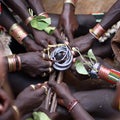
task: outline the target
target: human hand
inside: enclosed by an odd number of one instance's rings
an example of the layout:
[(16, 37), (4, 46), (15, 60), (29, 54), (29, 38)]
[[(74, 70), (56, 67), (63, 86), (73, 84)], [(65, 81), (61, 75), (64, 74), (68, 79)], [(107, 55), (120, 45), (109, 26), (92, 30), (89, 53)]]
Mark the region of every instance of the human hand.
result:
[(79, 24), (76, 17), (74, 11), (75, 13), (75, 9), (74, 6), (73, 6), (70, 4), (66, 4), (64, 7), (63, 11), (60, 17), (59, 24), (58, 28), (61, 30), (65, 30), (63, 32), (65, 33), (69, 40), (70, 43), (73, 39), (73, 36), (76, 30), (78, 29), (79, 25)]
[(48, 84), (51, 88), (52, 86), (52, 88), (60, 99), (62, 100), (62, 103), (61, 104), (65, 106), (67, 106), (69, 102), (73, 100), (74, 98), (71, 93), (69, 88), (68, 88), (67, 84), (66, 84), (63, 82), (58, 84), (56, 81), (49, 81)]
[(39, 52), (27, 52), (29, 53), (19, 54), (19, 55), (21, 59), (22, 69), (23, 71), (33, 77), (38, 76), (36, 75), (41, 75), (41, 77), (44, 73), (48, 73), (52, 72), (52, 67), (51, 69), (52, 63), (50, 60), (49, 62), (47, 57), (43, 59), (42, 56), (43, 54)]
[(36, 43), (34, 42), (36, 41), (32, 40), (28, 35), (23, 41), (24, 45), (26, 48), (26, 50), (30, 52), (35, 51), (42, 51), (43, 49), (44, 48)]
[(49, 35), (43, 31), (39, 31), (33, 28), (32, 27), (32, 32), (36, 43), (43, 47), (43, 48), (47, 48), (49, 43), (50, 44), (52, 44), (50, 45), (56, 44), (56, 38), (50, 35)]
[[(31, 85), (29, 86), (25, 89), (18, 95), (16, 101), (15, 99), (15, 104), (18, 108), (20, 112), (21, 115), (23, 115), (32, 111), (33, 111), (33, 109), (41, 105), (42, 101), (44, 100), (46, 91), (48, 87), (47, 84), (48, 83), (44, 83), (42, 84), (38, 83), (37, 85)], [(45, 88), (46, 86), (46, 90)]]
[(79, 37), (75, 39), (73, 39), (75, 40), (70, 43), (71, 48), (72, 47), (77, 47), (81, 53), (83, 53), (89, 50), (92, 46), (94, 42), (94, 40), (95, 40), (97, 39), (93, 37), (95, 36), (92, 36), (89, 32), (87, 35)]
[(7, 109), (10, 103), (10, 100), (7, 94), (8, 93), (4, 93), (6, 92), (1, 89), (0, 90), (0, 114), (4, 113)]

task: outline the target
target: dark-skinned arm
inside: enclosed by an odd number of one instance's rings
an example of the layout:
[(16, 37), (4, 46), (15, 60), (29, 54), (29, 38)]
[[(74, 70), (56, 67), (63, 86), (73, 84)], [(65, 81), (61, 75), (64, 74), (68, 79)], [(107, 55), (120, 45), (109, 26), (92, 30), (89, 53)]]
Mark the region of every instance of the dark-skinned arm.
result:
[(25, 12), (28, 11), (28, 10), (23, 1), (21, 0), (5, 0), (4, 2), (17, 14), (20, 16), (23, 21), (25, 21), (27, 17), (28, 19), (29, 15), (30, 17), (29, 12)]
[[(4, 4), (1, 4), (2, 8), (2, 12), (0, 16), (0, 24), (5, 27), (8, 32), (9, 30), (13, 24), (17, 23), (17, 22), (13, 16), (12, 15), (12, 14), (7, 8)], [(23, 40), (23, 42), (27, 50), (30, 51), (42, 50), (43, 49), (39, 46), (27, 35)]]
[[(73, 97), (73, 96), (70, 91), (70, 90), (66, 84), (64, 83), (63, 82), (58, 84), (53, 80), (54, 81), (51, 81), (47, 84), (51, 86), (49, 87), (53, 87), (52, 88), (60, 99), (62, 99), (62, 105), (64, 105), (67, 109), (70, 104), (71, 106), (70, 102), (71, 103), (77, 98)], [(94, 120), (83, 108), (80, 103), (78, 103), (68, 112), (70, 112), (74, 119), (75, 120)]]
[(65, 33), (69, 40), (70, 43), (73, 39), (75, 31), (78, 29), (79, 25), (77, 18), (75, 14), (75, 6), (73, 4), (69, 3), (64, 3), (64, 4), (61, 16), (60, 17), (59, 24), (58, 28), (59, 26), (60, 31)]
[(38, 15), (46, 10), (44, 8), (41, 0), (36, 0), (30, 1), (32, 0), (27, 0), (27, 1), (29, 4), (31, 8), (32, 8), (36, 15)]
[[(54, 37), (49, 35), (43, 31), (39, 31), (31, 27), (30, 23), (29, 25), (30, 22), (27, 24), (33, 35), (36, 43), (40, 45), (41, 47), (45, 47), (45, 49), (48, 45), (49, 44), (55, 44), (56, 42), (56, 41)], [(27, 8), (25, 4), (22, 0), (11, 0), (13, 1), (6, 0), (6, 4), (13, 9), (14, 12), (20, 16), (24, 23), (25, 23), (25, 22), (30, 16), (30, 15)], [(43, 9), (40, 1), (39, 4), (38, 4), (36, 8), (36, 4), (35, 0), (34, 2), (32, 0), (31, 4), (29, 4), (33, 6), (31, 6), (29, 7), (33, 8), (34, 13), (38, 13), (43, 11)], [(38, 5), (39, 5), (41, 6), (38, 7)], [(34, 3), (32, 4), (32, 3), (32, 2)]]
[[(119, 9), (120, 4), (120, 0), (116, 0), (118, 1), (114, 3), (116, 4), (113, 4), (113, 5), (108, 11), (105, 15), (103, 19), (99, 24), (102, 26), (105, 31), (107, 30), (119, 20), (120, 16), (120, 7)], [(71, 47), (72, 46), (78, 47), (81, 52), (83, 53), (87, 51), (89, 50), (87, 49), (90, 49), (95, 41), (99, 39), (95, 38), (95, 36), (90, 33), (86, 34), (88, 35), (82, 36), (80, 37), (75, 39), (74, 42), (70, 43)]]
[(101, 24), (101, 25), (106, 31), (108, 29), (114, 24), (120, 20), (120, 0), (117, 0), (109, 10), (104, 17), (100, 24)]

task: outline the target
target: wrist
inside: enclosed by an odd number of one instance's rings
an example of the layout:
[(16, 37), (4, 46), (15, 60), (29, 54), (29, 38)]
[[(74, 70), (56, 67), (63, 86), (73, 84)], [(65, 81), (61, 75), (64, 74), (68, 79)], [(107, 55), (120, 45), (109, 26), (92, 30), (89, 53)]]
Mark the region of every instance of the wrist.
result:
[(94, 36), (98, 41), (100, 37), (106, 32), (104, 28), (99, 24), (97, 24), (94, 28), (89, 30), (89, 33)]
[(16, 56), (19, 56), (21, 61), (21, 70), (24, 69), (25, 65), (26, 61), (25, 63), (25, 56), (24, 58), (25, 54), (19, 54)]
[(88, 33), (87, 35), (89, 39), (92, 43), (97, 40), (91, 33)]
[(25, 114), (26, 114), (25, 109), (23, 103), (22, 105), (20, 101), (17, 101), (17, 98), (14, 103), (14, 104), (17, 108), (19, 112), (19, 115), (22, 116)]
[(19, 24), (15, 23), (10, 27), (9, 32), (9, 33), (13, 38), (14, 36), (15, 41), (16, 39), (18, 43), (22, 44), (22, 41), (26, 38), (28, 34), (26, 32)]
[(72, 4), (66, 3), (64, 5), (63, 11), (68, 11), (66, 12), (70, 11), (74, 13), (75, 12), (75, 8)]
[(65, 96), (67, 97), (63, 99), (64, 103), (64, 106), (67, 107), (69, 103), (75, 99), (72, 95), (68, 96)]
[(20, 119), (22, 115), (21, 113), (23, 113), (19, 111), (21, 111), (18, 107), (18, 106), (14, 104), (14, 105), (11, 106), (11, 112), (12, 110), (14, 120), (20, 120)]
[(14, 54), (12, 55), (7, 56), (6, 61), (7, 59), (8, 71), (11, 72), (20, 71), (21, 69), (21, 60), (19, 56)]
[(75, 7), (78, 0), (64, 0), (65, 5), (66, 3), (69, 4), (70, 4)]

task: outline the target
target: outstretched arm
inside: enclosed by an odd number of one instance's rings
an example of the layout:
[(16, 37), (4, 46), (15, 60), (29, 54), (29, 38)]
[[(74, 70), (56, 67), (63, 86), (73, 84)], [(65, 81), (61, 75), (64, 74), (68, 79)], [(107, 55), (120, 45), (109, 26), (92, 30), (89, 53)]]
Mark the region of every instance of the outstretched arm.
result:
[(77, 42), (72, 42), (71, 45), (72, 46), (78, 47), (81, 52), (85, 52), (92, 47), (93, 43), (97, 40), (97, 42), (99, 38), (111, 27), (117, 22), (119, 21), (120, 15), (120, 7), (119, 9), (120, 4), (120, 0), (116, 0), (118, 1), (114, 3), (116, 4), (113, 4), (113, 5), (105, 15), (102, 21), (98, 24), (92, 29), (90, 31), (87, 35), (80, 37), (74, 40)]
[(35, 43), (29, 36), (25, 30), (20, 26), (12, 15), (12, 14), (7, 8), (4, 4), (1, 4), (2, 10), (2, 12), (0, 16), (0, 24), (5, 27), (8, 32), (9, 30), (9, 34), (13, 37), (20, 43), (24, 43), (25, 46), (28, 51), (32, 51), (41, 50), (43, 49)]
[(81, 105), (71, 93), (67, 85), (64, 83), (57, 84), (55, 81), (50, 81), (48, 84), (51, 86), (56, 93), (58, 97), (62, 99), (63, 103), (63, 104), (68, 110), (71, 114), (73, 116), (74, 120), (94, 120), (83, 108)]

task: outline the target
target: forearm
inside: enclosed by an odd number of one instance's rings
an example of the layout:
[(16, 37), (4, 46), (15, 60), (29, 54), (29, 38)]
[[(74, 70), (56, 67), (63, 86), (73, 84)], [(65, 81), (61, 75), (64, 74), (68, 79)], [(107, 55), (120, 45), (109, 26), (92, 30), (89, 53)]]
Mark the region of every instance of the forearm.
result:
[(101, 24), (102, 27), (106, 30), (109, 28), (118, 21), (119, 21), (120, 17), (120, 0), (117, 0), (117, 1), (109, 10), (106, 14), (104, 18), (103, 19), (100, 24)]
[(81, 120), (79, 119), (84, 120), (94, 120), (92, 116), (87, 113), (80, 104), (79, 102), (71, 111), (72, 117), (73, 115), (74, 120)]
[(66, 106), (68, 110), (71, 114), (74, 119), (75, 120), (81, 120), (79, 119), (84, 120), (94, 120), (83, 108), (79, 102), (72, 96), (70, 95), (71, 96), (67, 95), (69, 96), (64, 100), (65, 106)]
[(43, 5), (42, 6), (42, 1), (40, 0), (27, 0), (30, 6), (33, 10), (36, 15), (38, 15), (43, 12), (45, 11)]
[(3, 26), (9, 31), (10, 27), (15, 23), (16, 23), (16, 21), (13, 16), (12, 16), (10, 12), (5, 5), (2, 4), (1, 7), (2, 5), (2, 12), (0, 16), (0, 24)]
[(28, 10), (23, 1), (24, 0), (6, 0), (5, 3), (15, 12), (17, 13), (15, 14), (18, 14), (24, 22), (29, 16), (30, 16)]
[(75, 13), (75, 5), (77, 3), (73, 1), (75, 0), (71, 0), (67, 1), (69, 0), (64, 0), (63, 13), (66, 9), (68, 12), (68, 10), (73, 13)]

